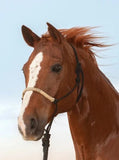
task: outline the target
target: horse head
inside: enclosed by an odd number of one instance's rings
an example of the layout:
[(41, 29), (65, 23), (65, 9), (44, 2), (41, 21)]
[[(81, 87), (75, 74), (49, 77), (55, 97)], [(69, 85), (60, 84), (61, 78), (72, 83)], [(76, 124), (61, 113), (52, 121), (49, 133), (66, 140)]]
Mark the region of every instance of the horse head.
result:
[[(44, 36), (40, 37), (38, 36), (25, 26), (22, 26), (22, 32), (24, 39), (28, 45), (34, 48), (34, 49), (28, 60), (23, 67), (23, 71), (25, 79), (26, 88), (35, 88), (40, 89), (47, 94), (53, 97), (57, 98), (70, 91), (75, 83), (75, 65), (73, 62), (74, 56), (72, 56), (73, 52), (72, 48), (61, 33), (54, 27), (48, 23), (48, 31), (49, 33)], [(45, 127), (51, 120), (55, 109), (55, 105), (45, 97), (37, 92), (34, 92), (34, 90), (28, 90), (24, 92), (21, 110), (18, 120), (18, 125), (19, 129), (23, 136), (27, 140), (38, 140), (42, 137)], [(71, 109), (77, 98), (72, 98), (73, 93), (60, 102), (59, 102), (56, 115), (59, 113), (65, 112)]]

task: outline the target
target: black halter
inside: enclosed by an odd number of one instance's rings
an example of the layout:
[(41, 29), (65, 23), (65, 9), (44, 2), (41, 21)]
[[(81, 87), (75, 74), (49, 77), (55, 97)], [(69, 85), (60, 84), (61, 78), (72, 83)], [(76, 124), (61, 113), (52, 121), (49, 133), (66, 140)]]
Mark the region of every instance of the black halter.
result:
[[(43, 160), (47, 160), (48, 156), (48, 148), (50, 144), (49, 145), (50, 136), (49, 131), (50, 133), (51, 126), (55, 116), (57, 112), (58, 102), (62, 100), (68, 96), (77, 88), (77, 96), (76, 103), (78, 102), (81, 96), (83, 88), (84, 82), (84, 77), (82, 69), (81, 64), (78, 59), (78, 56), (76, 50), (73, 46), (74, 45), (70, 44), (72, 48), (75, 55), (76, 63), (76, 71), (75, 69), (76, 77), (76, 82), (73, 88), (66, 94), (58, 99), (54, 99), (56, 100), (53, 102), (55, 105), (55, 109), (54, 113), (52, 117), (52, 119), (45, 130), (45, 132), (44, 132), (42, 140), (43, 152), (44, 156), (43, 154)], [(81, 75), (81, 83), (82, 81), (80, 90), (79, 92), (80, 77), (80, 73)]]

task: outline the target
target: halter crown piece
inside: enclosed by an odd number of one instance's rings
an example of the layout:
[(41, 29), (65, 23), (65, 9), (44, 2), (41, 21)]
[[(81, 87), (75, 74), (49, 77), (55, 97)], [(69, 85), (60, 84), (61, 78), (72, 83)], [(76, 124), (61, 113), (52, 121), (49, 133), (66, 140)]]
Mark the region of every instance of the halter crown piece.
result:
[[(42, 138), (43, 154), (44, 152), (43, 156), (43, 160), (47, 160), (48, 156), (48, 149), (50, 145), (49, 142), (50, 138), (50, 134), (49, 134), (51, 127), (52, 123), (57, 112), (58, 102), (62, 100), (68, 96), (77, 88), (77, 97), (76, 102), (78, 102), (81, 96), (83, 88), (84, 82), (84, 77), (81, 65), (78, 59), (78, 56), (76, 50), (72, 45), (73, 44), (70, 44), (74, 52), (76, 61), (76, 68), (75, 72), (77, 76), (76, 77), (76, 82), (73, 88), (66, 94), (58, 99), (55, 98), (47, 94), (47, 93), (40, 89), (39, 88), (29, 87), (24, 90), (22, 94), (22, 101), (23, 99), (23, 98), (26, 92), (31, 91), (36, 92), (40, 94), (46, 98), (50, 101), (55, 104), (55, 109), (53, 114), (52, 119), (45, 130), (44, 131), (43, 138)], [(80, 75), (81, 74), (82, 81), (80, 82), (82, 82), (81, 85), (80, 91), (79, 91)]]

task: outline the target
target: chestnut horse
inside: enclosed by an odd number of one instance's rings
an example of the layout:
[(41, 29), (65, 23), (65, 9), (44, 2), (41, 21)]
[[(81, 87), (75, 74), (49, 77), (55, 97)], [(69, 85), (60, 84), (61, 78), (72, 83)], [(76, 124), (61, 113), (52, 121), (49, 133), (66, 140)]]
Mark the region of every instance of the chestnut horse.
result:
[[(75, 79), (78, 78), (75, 71), (77, 63), (74, 53), (75, 51), (77, 53), (79, 62), (80, 62), (84, 77), (84, 84), (81, 96), (79, 100), (80, 101), (76, 101), (78, 94), (77, 89), (74, 89), (71, 94), (70, 94), (60, 101), (58, 103), (57, 109), (55, 116), (60, 113), (67, 112), (70, 129), (72, 136), (75, 149), (76, 156), (76, 160), (119, 160), (119, 93), (115, 89), (110, 82), (98, 67), (96, 60), (94, 50), (93, 52), (92, 47), (104, 47), (105, 45), (95, 42), (95, 38), (89, 31), (91, 29), (86, 27), (82, 28), (74, 28), (68, 29), (58, 30), (50, 24), (48, 22), (48, 32), (41, 37), (38, 36), (34, 33), (28, 28), (24, 26), (22, 28), (22, 32), (24, 39), (28, 45), (34, 48), (33, 52), (27, 62), (23, 67), (23, 71), (25, 76), (26, 89), (23, 93), (23, 99), (21, 111), (18, 119), (18, 123), (19, 129), (25, 140), (39, 140), (42, 136), (44, 132), (46, 125), (52, 120), (55, 110), (55, 104), (51, 102), (53, 102), (55, 98), (57, 99), (63, 96), (71, 91), (74, 87), (76, 83)], [(82, 86), (82, 79), (79, 85), (79, 90)], [(80, 73), (80, 80), (82, 77)]]

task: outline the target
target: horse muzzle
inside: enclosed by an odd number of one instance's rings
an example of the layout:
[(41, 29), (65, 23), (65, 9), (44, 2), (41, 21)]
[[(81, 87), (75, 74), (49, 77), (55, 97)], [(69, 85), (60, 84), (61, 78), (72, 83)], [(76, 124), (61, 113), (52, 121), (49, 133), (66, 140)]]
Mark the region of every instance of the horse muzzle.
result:
[(45, 126), (45, 122), (44, 120), (40, 121), (35, 118), (31, 117), (33, 118), (26, 118), (26, 120), (24, 120), (24, 121), (19, 118), (18, 121), (18, 128), (20, 132), (24, 139), (25, 140), (37, 141), (37, 140), (41, 139), (42, 135), (43, 135)]

